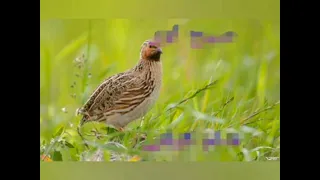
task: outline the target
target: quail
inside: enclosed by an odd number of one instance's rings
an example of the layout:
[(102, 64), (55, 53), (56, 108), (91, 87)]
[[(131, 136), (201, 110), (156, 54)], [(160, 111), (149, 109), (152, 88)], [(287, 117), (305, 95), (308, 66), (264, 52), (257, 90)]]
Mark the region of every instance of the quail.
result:
[(88, 122), (103, 122), (119, 131), (124, 131), (124, 129), (129, 123), (142, 117), (152, 108), (159, 96), (162, 82), (162, 64), (161, 60), (162, 51), (158, 42), (151, 40), (147, 40), (143, 42), (140, 51), (140, 58), (137, 64), (132, 68), (124, 72), (113, 75), (102, 82), (91, 95), (84, 105), (76, 113), (83, 115), (83, 116), (80, 122), (80, 126)]

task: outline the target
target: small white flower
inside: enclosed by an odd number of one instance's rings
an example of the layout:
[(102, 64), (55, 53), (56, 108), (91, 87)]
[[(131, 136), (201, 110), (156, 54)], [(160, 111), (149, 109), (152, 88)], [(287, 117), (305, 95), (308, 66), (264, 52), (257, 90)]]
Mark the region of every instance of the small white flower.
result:
[(64, 106), (61, 110), (65, 113), (67, 113), (68, 112), (66, 108)]

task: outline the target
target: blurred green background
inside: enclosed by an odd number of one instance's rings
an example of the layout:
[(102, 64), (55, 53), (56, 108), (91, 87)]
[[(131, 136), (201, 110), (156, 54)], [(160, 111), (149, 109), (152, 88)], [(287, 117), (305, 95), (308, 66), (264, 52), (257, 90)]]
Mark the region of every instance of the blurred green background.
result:
[[(58, 19), (40, 21), (40, 155), (47, 155), (55, 161), (79, 161), (88, 160), (97, 149), (101, 149), (107, 162), (110, 155), (110, 150), (130, 155), (138, 155), (147, 161), (265, 161), (270, 157), (280, 157), (280, 22), (250, 20), (178, 19), (137, 20), (123, 19), (97, 20), (75, 19)], [(178, 43), (168, 44), (163, 49), (164, 53), (162, 57), (164, 78), (160, 97), (153, 109), (141, 120), (131, 123), (125, 133), (106, 132), (104, 124), (86, 124), (82, 131), (90, 144), (90, 150), (86, 149), (76, 130), (81, 117), (75, 116), (75, 112), (86, 100), (92, 91), (106, 78), (136, 65), (139, 59), (139, 52), (141, 44), (147, 39), (153, 38), (154, 33), (159, 30), (171, 30), (174, 24), (179, 24), (179, 34)], [(184, 151), (172, 151), (146, 152), (141, 150), (142, 143), (134, 147), (132, 141), (138, 133), (148, 133), (147, 142), (151, 142), (162, 133), (169, 131), (176, 133), (193, 132), (200, 134), (196, 144)], [(220, 43), (209, 45), (202, 49), (192, 49), (190, 42), (190, 30), (203, 32), (216, 36), (228, 31), (235, 31), (239, 36), (231, 43)], [(215, 146), (208, 152), (202, 151), (201, 140), (204, 132), (218, 131), (222, 131), (222, 138), (226, 138), (226, 132), (235, 132), (241, 134), (240, 146)], [(200, 92), (194, 97), (178, 106), (173, 105), (192, 95), (198, 90), (214, 80), (219, 80), (212, 88)], [(94, 127), (102, 136), (99, 140), (91, 131)], [(118, 142), (113, 146), (105, 144), (111, 140)], [(82, 55), (86, 56), (85, 61), (78, 60)], [(172, 106), (176, 107), (167, 111)]]

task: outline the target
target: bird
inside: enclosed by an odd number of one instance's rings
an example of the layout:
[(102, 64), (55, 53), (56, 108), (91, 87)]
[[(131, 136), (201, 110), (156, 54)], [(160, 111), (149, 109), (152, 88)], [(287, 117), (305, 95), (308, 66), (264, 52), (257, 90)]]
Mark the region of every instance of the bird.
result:
[(160, 90), (162, 85), (162, 65), (161, 56), (163, 52), (160, 46), (160, 43), (154, 40), (148, 39), (143, 42), (140, 49), (140, 57), (137, 64), (132, 68), (109, 77), (104, 80), (94, 91), (82, 107), (77, 110), (77, 114), (82, 116), (79, 126), (83, 126), (86, 122), (103, 122), (121, 132), (125, 131), (125, 127), (131, 122), (141, 118), (149, 112), (156, 102), (160, 94)]

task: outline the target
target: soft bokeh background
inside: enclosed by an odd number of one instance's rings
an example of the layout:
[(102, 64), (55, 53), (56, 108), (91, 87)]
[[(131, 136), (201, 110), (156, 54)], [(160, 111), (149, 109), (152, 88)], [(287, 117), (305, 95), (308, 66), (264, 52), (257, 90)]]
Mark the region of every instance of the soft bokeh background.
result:
[[(264, 161), (271, 157), (280, 157), (280, 24), (269, 21), (243, 20), (185, 19), (130, 20), (126, 19), (96, 20), (76, 19), (62, 20), (40, 21), (40, 139), (40, 155), (47, 155), (55, 161), (78, 161), (87, 160), (99, 149), (104, 155), (104, 160), (109, 160), (110, 150), (118, 151), (124, 154), (137, 155), (148, 161)], [(86, 124), (82, 131), (90, 142), (90, 150), (86, 149), (76, 130), (80, 117), (75, 116), (75, 110), (81, 106), (96, 87), (107, 77), (132, 67), (138, 63), (140, 46), (144, 40), (152, 38), (155, 32), (159, 30), (171, 30), (174, 24), (179, 24), (179, 37), (177, 43), (169, 44), (163, 48), (164, 53), (162, 57), (164, 76), (163, 85), (159, 99), (154, 107), (143, 119), (130, 124), (126, 133), (120, 134), (106, 131), (103, 124)], [(193, 132), (200, 134), (197, 144), (184, 151), (173, 151), (145, 152), (141, 150), (142, 144), (148, 142), (168, 131), (176, 133)], [(234, 43), (220, 43), (207, 46), (203, 49), (190, 49), (190, 30), (206, 32), (208, 34), (219, 35), (227, 31), (235, 31), (238, 35)], [(218, 130), (222, 131), (222, 138), (226, 138), (226, 132), (235, 132), (241, 134), (241, 144), (237, 146), (215, 146), (208, 152), (202, 151), (201, 140), (204, 132), (211, 133)], [(202, 91), (191, 99), (177, 106), (175, 104), (192, 95), (198, 90), (214, 80), (219, 80), (212, 88)], [(138, 133), (148, 133), (148, 139), (134, 147), (132, 141)], [(96, 129), (100, 134), (100, 140), (95, 136), (91, 129)], [(83, 55), (87, 58), (84, 62), (78, 59)], [(112, 145), (106, 143), (112, 141), (117, 142)], [(176, 107), (169, 111), (165, 111), (172, 106)]]

